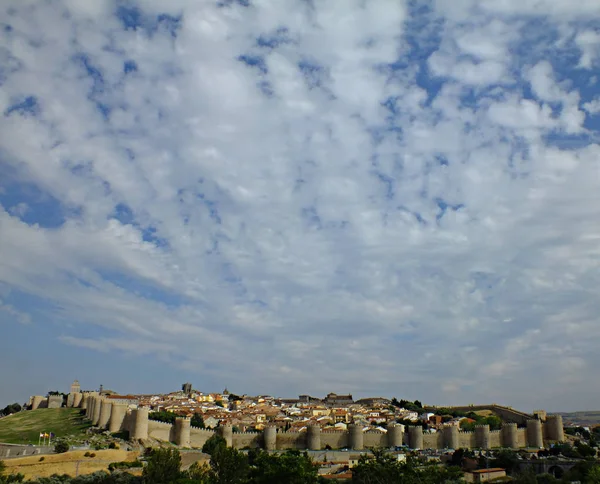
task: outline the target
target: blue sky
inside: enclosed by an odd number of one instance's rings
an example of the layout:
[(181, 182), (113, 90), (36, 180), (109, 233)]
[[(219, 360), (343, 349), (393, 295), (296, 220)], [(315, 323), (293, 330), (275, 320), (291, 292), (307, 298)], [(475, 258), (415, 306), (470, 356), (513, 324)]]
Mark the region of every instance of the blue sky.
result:
[(66, 390), (75, 377), (89, 390), (100, 385), (124, 392), (170, 391), (189, 380), (201, 390), (291, 396), (332, 392), (409, 398), (437, 404), (492, 402), (552, 410), (597, 408), (600, 389), (594, 384), (599, 366), (600, 202), (600, 4), (587, 0), (319, 1), (51, 1), (8, 0), (0, 6), (0, 352), (2, 366), (0, 405), (53, 389)]

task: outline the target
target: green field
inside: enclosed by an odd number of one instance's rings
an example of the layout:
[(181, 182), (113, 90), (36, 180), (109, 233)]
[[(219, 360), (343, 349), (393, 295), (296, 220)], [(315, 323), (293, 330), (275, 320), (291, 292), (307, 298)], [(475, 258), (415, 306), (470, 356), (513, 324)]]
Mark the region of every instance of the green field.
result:
[(5, 418), (0, 419), (0, 442), (4, 443), (27, 444), (38, 444), (39, 436), (41, 432), (53, 433), (56, 437), (79, 436), (85, 433), (86, 429), (92, 424), (82, 416), (80, 409), (61, 408), (59, 409), (40, 409), (29, 411), (23, 411)]

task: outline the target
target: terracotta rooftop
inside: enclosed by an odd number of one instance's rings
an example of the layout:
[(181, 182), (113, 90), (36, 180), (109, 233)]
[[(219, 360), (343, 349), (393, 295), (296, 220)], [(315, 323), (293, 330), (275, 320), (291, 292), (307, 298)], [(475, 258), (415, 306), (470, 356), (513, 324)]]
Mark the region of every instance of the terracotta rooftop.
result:
[(495, 472), (505, 471), (505, 469), (503, 468), (490, 468), (488, 469), (483, 469), (475, 470), (471, 471), (471, 473), (476, 474), (483, 474)]

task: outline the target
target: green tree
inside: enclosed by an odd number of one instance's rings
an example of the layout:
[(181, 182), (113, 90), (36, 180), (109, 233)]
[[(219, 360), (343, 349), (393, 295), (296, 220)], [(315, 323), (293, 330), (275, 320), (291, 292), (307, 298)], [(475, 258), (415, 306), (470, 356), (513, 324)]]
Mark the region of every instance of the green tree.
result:
[(177, 416), (175, 413), (167, 411), (161, 411), (159, 412), (149, 412), (149, 419), (152, 420), (163, 422), (167, 423), (174, 424), (175, 421)]
[(216, 433), (208, 439), (204, 444), (202, 448), (202, 452), (208, 454), (212, 456), (218, 448), (225, 448), (227, 445), (225, 439), (221, 436)]
[(404, 483), (403, 475), (407, 469), (403, 469), (403, 465), (396, 461), (392, 455), (381, 450), (373, 450), (374, 456), (361, 455), (358, 464), (352, 468), (352, 482), (360, 484), (373, 484)]
[(591, 468), (588, 471), (585, 483), (588, 484), (600, 484), (600, 465), (596, 465)]
[(510, 473), (514, 472), (518, 467), (519, 459), (517, 453), (511, 450), (503, 449), (498, 452), (492, 462), (493, 462), (492, 466), (506, 469), (507, 472)]
[(420, 401), (416, 400), (413, 402), (403, 399), (399, 400), (394, 397), (391, 401), (392, 405), (399, 408), (404, 408), (411, 411), (422, 411), (422, 405)]
[(211, 469), (210, 480), (211, 484), (240, 484), (245, 482), (248, 475), (248, 457), (243, 453), (233, 448), (222, 445), (216, 446), (211, 455), (210, 464)]
[(563, 477), (563, 481), (568, 482), (575, 481), (579, 481), (583, 483), (587, 483), (588, 476), (592, 469), (596, 466), (595, 462), (587, 460), (583, 460), (578, 462), (570, 469), (566, 472)]
[(471, 450), (460, 448), (455, 450), (450, 461), (450, 465), (460, 467), (462, 466), (466, 458), (475, 458), (475, 453)]
[(575, 448), (578, 454), (583, 458), (594, 457), (596, 456), (596, 450), (590, 446), (578, 440), (575, 444)]
[(302, 453), (296, 450), (289, 450), (281, 454), (272, 454), (262, 451), (254, 454), (252, 464), (250, 468), (250, 482), (258, 484), (314, 484), (319, 483), (318, 470), (306, 452)]
[(204, 464), (200, 465), (197, 461), (189, 467), (185, 474), (188, 479), (196, 484), (210, 484), (211, 473), (211, 469), (208, 465)]
[(352, 482), (363, 484), (424, 484), (457, 483), (462, 482), (462, 471), (457, 467), (443, 467), (436, 465), (418, 465), (414, 459), (410, 458), (405, 462), (399, 462), (390, 454), (382, 450), (372, 450), (374, 456), (361, 455), (358, 464), (352, 469)]
[(553, 476), (554, 475), (547, 473), (543, 473), (545, 474), (539, 474), (536, 476), (537, 484), (555, 484), (559, 483), (559, 480)]
[(203, 429), (205, 428), (205, 424), (202, 415), (198, 413), (194, 413), (192, 417), (190, 422), (191, 426)]
[(63, 440), (58, 440), (55, 442), (54, 451), (56, 453), (64, 453), (69, 451), (70, 448), (69, 443)]
[(512, 481), (516, 484), (538, 484), (534, 470), (529, 469), (516, 475)]
[(22, 409), (21, 405), (17, 403), (12, 403), (14, 404), (10, 404), (5, 407), (0, 412), (1, 414), (6, 415), (10, 415), (21, 411)]
[(143, 477), (144, 483), (149, 484), (163, 483), (166, 484), (171, 483), (181, 477), (181, 473), (180, 469), (181, 463), (181, 457), (179, 451), (173, 448), (159, 449), (152, 450), (143, 471)]

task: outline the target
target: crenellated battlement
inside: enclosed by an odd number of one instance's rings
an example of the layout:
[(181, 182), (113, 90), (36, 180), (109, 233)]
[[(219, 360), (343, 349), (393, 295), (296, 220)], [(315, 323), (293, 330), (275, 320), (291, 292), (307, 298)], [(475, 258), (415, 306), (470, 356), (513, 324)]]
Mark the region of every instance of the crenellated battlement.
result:
[(156, 420), (149, 419), (149, 425), (150, 423), (153, 425), (159, 426), (172, 427), (173, 425), (173, 424)]

